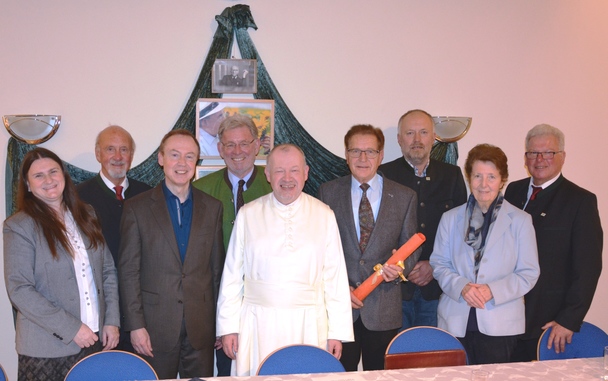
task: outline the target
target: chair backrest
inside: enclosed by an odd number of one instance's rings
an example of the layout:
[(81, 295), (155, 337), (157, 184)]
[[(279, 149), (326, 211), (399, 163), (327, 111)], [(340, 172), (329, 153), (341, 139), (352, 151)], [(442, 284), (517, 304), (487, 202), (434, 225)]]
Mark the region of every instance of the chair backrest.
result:
[(588, 322), (583, 322), (580, 331), (573, 334), (572, 340), (571, 344), (567, 344), (564, 352), (557, 354), (554, 348), (548, 350), (547, 345), (551, 330), (550, 328), (544, 331), (539, 340), (537, 350), (537, 360), (543, 360), (566, 359), (578, 358), (603, 357), (604, 346), (608, 346), (608, 334), (598, 327)]
[(423, 326), (411, 328), (403, 331), (396, 336), (391, 342), (387, 348), (385, 355), (385, 369), (396, 369), (429, 367), (467, 365), (467, 360), (466, 351), (458, 339), (446, 331), (435, 327)]
[(158, 380), (157, 374), (147, 361), (136, 355), (125, 351), (114, 350), (95, 353), (84, 358), (73, 366), (66, 376), (65, 381), (113, 381), (136, 380)]
[(309, 345), (290, 345), (278, 349), (271, 353), (263, 360), (258, 369), (257, 375), (277, 375), (294, 374), (317, 373), (346, 372), (343, 365), (330, 353), (318, 347)]
[(8, 378), (4, 369), (0, 364), (0, 381), (7, 381)]

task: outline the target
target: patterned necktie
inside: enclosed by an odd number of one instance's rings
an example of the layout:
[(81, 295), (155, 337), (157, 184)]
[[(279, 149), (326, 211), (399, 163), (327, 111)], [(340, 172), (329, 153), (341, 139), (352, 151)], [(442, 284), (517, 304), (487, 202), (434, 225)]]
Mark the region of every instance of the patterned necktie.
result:
[(123, 187), (121, 186), (115, 186), (114, 189), (115, 189), (116, 197), (117, 200), (124, 200), (122, 193)]
[(368, 183), (364, 183), (359, 186), (363, 191), (359, 208), (360, 239), (359, 245), (362, 253), (364, 252), (369, 240), (372, 231), (374, 227), (374, 220), (372, 208), (370, 203), (367, 197), (366, 192), (370, 187)]
[(529, 200), (531, 201), (536, 199), (537, 195), (543, 188), (541, 187), (532, 186), (532, 193)]
[(236, 213), (238, 214), (239, 209), (244, 205), (243, 192), (243, 187), (245, 183), (244, 179), (240, 179), (238, 183), (237, 197), (236, 200)]

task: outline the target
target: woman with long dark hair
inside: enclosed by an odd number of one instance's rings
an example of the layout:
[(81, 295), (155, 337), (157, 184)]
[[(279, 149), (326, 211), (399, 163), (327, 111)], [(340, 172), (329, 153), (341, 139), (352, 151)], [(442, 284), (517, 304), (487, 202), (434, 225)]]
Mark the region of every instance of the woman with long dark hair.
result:
[(20, 172), (18, 188), (18, 212), (5, 220), (3, 229), (4, 245), (4, 267), (7, 292), (12, 304), (17, 311), (16, 324), (16, 348), (19, 356), (18, 380), (63, 380), (71, 367), (79, 360), (89, 354), (102, 350), (108, 350), (117, 346), (119, 320), (117, 274), (110, 252), (104, 241), (99, 224), (91, 207), (79, 200), (73, 183), (56, 154), (44, 148), (36, 148), (25, 155)]

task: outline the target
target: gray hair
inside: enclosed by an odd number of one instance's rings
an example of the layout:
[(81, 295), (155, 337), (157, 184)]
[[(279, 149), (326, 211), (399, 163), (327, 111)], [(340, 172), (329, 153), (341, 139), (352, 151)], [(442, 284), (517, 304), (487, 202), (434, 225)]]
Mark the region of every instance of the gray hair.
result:
[(530, 140), (534, 137), (541, 136), (554, 136), (558, 141), (558, 150), (563, 151), (565, 147), (565, 136), (562, 131), (557, 128), (547, 124), (539, 124), (534, 127), (527, 133), (525, 141), (525, 147), (527, 151), (528, 149)]
[(236, 114), (223, 120), (220, 125), (218, 131), (218, 137), (221, 141), (224, 132), (237, 128), (244, 127), (248, 128), (251, 134), (254, 138), (258, 138), (258, 130), (255, 124), (252, 119), (249, 115), (240, 114)]
[(273, 156), (274, 152), (279, 151), (281, 151), (285, 152), (290, 150), (293, 149), (297, 150), (302, 156), (304, 160), (304, 164), (307, 165), (306, 162), (306, 157), (303, 150), (298, 146), (294, 144), (290, 143), (282, 143), (284, 144), (275, 145), (267, 157), (267, 165), (269, 165), (271, 157)]

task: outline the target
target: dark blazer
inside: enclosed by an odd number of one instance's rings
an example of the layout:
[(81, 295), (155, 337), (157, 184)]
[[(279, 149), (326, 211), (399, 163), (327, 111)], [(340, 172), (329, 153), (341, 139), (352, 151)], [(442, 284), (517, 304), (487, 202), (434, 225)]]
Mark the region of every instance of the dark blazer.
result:
[[(114, 191), (108, 188), (98, 173), (96, 176), (77, 185), (77, 191), (81, 200), (89, 204), (94, 208), (102, 228), (102, 232), (116, 264), (118, 263), (118, 255), (120, 239), (120, 222), (122, 214), (124, 202), (116, 199), (116, 195)], [(131, 198), (151, 188), (146, 184), (129, 178), (129, 186), (125, 191), (125, 199)]]
[(205, 351), (209, 362), (203, 365), (207, 369), (213, 369), (213, 359), (215, 335), (215, 312), (221, 273), (225, 256), (222, 240), (222, 203), (197, 189), (192, 189), (193, 212), (191, 230), (185, 260), (182, 264), (170, 217), (161, 184), (152, 189), (126, 201), (122, 218), (119, 271), (121, 305), (125, 320), (125, 330), (129, 331), (146, 327), (150, 337), (153, 350), (167, 352), (177, 346), (183, 320), (191, 344), (195, 349)]
[[(80, 313), (80, 298), (72, 256), (64, 250), (61, 245), (57, 245), (58, 259), (53, 258), (47, 241), (37, 224), (30, 216), (23, 212), (18, 212), (5, 221), (3, 230), (4, 244), (4, 267), (6, 287), (10, 301), (17, 311), (16, 324), (16, 348), (18, 354), (34, 357), (64, 357), (79, 353), (81, 349), (73, 340), (82, 324)], [(100, 330), (105, 325), (120, 326), (118, 303), (118, 289), (116, 271), (112, 258), (107, 246), (103, 245), (96, 250), (87, 249), (89, 259), (98, 296)], [(82, 235), (85, 246), (89, 245), (86, 236)]]
[[(349, 175), (323, 184), (319, 187), (319, 198), (331, 207), (336, 215), (346, 262), (349, 285), (356, 288), (374, 272), (373, 268), (377, 263), (384, 264), (392, 254), (392, 249), (397, 249), (411, 237), (416, 231), (416, 196), (414, 192), (388, 179), (383, 179), (383, 188), (381, 201), (376, 222), (365, 251), (361, 252), (354, 222), (351, 193), (351, 180), (353, 176)], [(360, 316), (365, 327), (374, 331), (382, 331), (396, 329), (402, 325), (401, 292), (398, 284), (382, 282), (364, 301), (364, 307), (360, 309), (353, 309), (353, 322)], [(420, 248), (407, 259), (404, 274), (408, 274), (417, 262), (420, 252)]]
[[(557, 181), (538, 193), (537, 198), (528, 204), (526, 211), (531, 214), (536, 233), (541, 274), (535, 286), (525, 297), (526, 315), (526, 331), (524, 339), (539, 338), (542, 332), (541, 327), (546, 323), (554, 320), (561, 325), (577, 333), (591, 304), (601, 271), (602, 263), (603, 234), (595, 195), (560, 176)], [(505, 200), (522, 209), (526, 201), (530, 180), (526, 178), (509, 184), (505, 193)]]
[[(417, 217), (418, 221), (418, 232), (425, 234), (426, 240), (422, 247), (422, 251), (419, 260), (429, 260), (432, 251), (439, 222), (444, 212), (465, 203), (467, 199), (467, 191), (460, 167), (431, 159), (426, 172), (426, 177), (422, 178), (415, 176), (414, 170), (402, 156), (396, 160), (380, 165), (379, 170), (386, 178), (390, 179), (415, 191), (418, 197)], [(421, 287), (421, 292), (425, 300), (437, 300), (441, 294), (441, 290), (436, 280), (432, 280), (428, 285)], [(416, 286), (411, 282), (402, 283), (403, 300), (411, 300)]]

